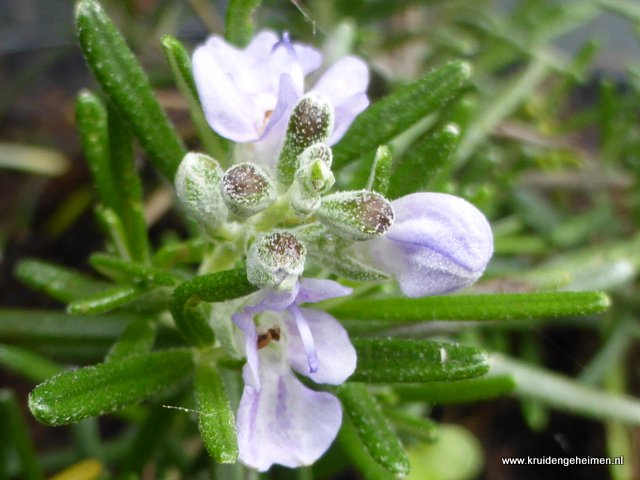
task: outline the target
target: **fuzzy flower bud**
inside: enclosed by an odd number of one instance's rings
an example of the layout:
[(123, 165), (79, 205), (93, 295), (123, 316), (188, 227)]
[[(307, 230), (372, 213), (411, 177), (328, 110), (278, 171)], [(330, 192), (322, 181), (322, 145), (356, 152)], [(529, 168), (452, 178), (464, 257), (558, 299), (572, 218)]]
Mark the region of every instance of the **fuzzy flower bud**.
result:
[(284, 144), (277, 165), (278, 179), (282, 184), (287, 186), (292, 183), (298, 166), (299, 157), (304, 151), (308, 147), (319, 142), (327, 142), (332, 132), (334, 125), (334, 113), (332, 105), (321, 95), (314, 92), (310, 92), (302, 98), (294, 108), (290, 117)]
[(223, 172), (216, 160), (204, 154), (191, 152), (186, 155), (182, 161), (175, 176), (175, 185), (177, 196), (189, 216), (208, 229), (215, 229), (226, 219), (227, 211), (220, 193), (220, 183)]
[(331, 170), (332, 156), (332, 152), (328, 145), (321, 143), (317, 143), (305, 149), (299, 158), (299, 167), (296, 173), (296, 178), (307, 190), (319, 193), (322, 193), (328, 190), (333, 186), (335, 179)]
[(259, 167), (250, 163), (242, 163), (234, 166), (227, 170), (222, 179), (221, 186), (221, 191), (222, 197), (231, 212), (240, 217), (248, 217), (256, 214), (268, 207), (276, 198), (276, 189), (268, 175)]
[(393, 224), (394, 218), (394, 211), (387, 199), (378, 193), (365, 190), (353, 191), (339, 192), (323, 197), (321, 204), (316, 214), (321, 223), (341, 237), (352, 240), (359, 241), (368, 240), (385, 234)]
[(247, 254), (247, 260), (246, 264), (248, 281), (261, 288), (274, 288), (280, 290), (288, 290), (292, 288), (304, 269), (306, 250), (305, 246), (292, 234), (286, 231), (276, 231), (259, 236), (251, 246)]
[(448, 194), (419, 192), (402, 197), (392, 202), (396, 215), (395, 223), (386, 236), (353, 246), (376, 267), (395, 276), (404, 294), (410, 297), (420, 297), (448, 293), (469, 286), (481, 276), (493, 253), (493, 240), (491, 228), (481, 211), (464, 199)]

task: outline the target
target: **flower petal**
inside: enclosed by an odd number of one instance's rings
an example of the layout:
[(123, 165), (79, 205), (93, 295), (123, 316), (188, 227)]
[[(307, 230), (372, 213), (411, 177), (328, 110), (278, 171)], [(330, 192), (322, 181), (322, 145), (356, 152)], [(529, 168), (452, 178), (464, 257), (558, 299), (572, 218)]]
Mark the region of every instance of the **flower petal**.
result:
[(280, 79), (277, 102), (269, 120), (265, 127), (261, 137), (253, 144), (254, 152), (254, 161), (259, 164), (268, 167), (274, 166), (277, 160), (283, 145), (288, 124), (289, 118), (293, 109), (302, 95), (302, 90), (296, 86), (290, 75), (283, 74)]
[(232, 320), (243, 332), (245, 336), (245, 353), (247, 360), (247, 365), (243, 373), (244, 381), (253, 387), (256, 391), (260, 391), (261, 387), (259, 373), (259, 361), (257, 344), (258, 342), (258, 335), (256, 326), (254, 322), (252, 313), (243, 312), (232, 315)]
[(286, 325), (288, 336), (288, 357), (292, 367), (298, 372), (309, 377), (317, 383), (321, 383), (337, 385), (342, 383), (355, 371), (357, 359), (356, 352), (349, 339), (347, 332), (335, 318), (325, 312), (318, 310), (299, 308), (300, 312), (304, 317), (313, 337), (318, 364), (317, 372), (310, 373), (307, 355), (303, 342), (292, 319), (288, 320)]
[(368, 68), (364, 62), (355, 56), (348, 56), (339, 60), (324, 73), (312, 90), (325, 96), (333, 103), (335, 110), (335, 124), (334, 131), (329, 141), (330, 146), (335, 144), (344, 134), (357, 115), (363, 111), (370, 103), (365, 93), (369, 82), (369, 73)]
[(313, 391), (302, 384), (295, 376), (278, 351), (277, 345), (260, 350), (261, 368), (260, 374), (262, 386), (260, 393), (249, 385), (245, 385), (237, 415), (239, 458), (244, 464), (265, 472), (275, 463), (291, 468), (312, 464), (327, 450), (335, 438), (340, 427), (342, 419), (340, 402), (330, 393)]
[(335, 117), (334, 130), (328, 142), (329, 145), (335, 145), (344, 135), (357, 116), (369, 106), (369, 100), (366, 94), (362, 93), (359, 93), (343, 101), (335, 107)]
[(288, 310), (295, 322), (299, 336), (305, 350), (308, 364), (308, 373), (312, 374), (318, 371), (318, 362), (316, 349), (314, 339), (308, 323), (297, 305), (291, 305)]
[(266, 289), (260, 290), (255, 297), (251, 297), (255, 303), (246, 307), (245, 311), (253, 313), (260, 313), (268, 310), (273, 311), (280, 311), (284, 310), (293, 303), (298, 294), (300, 286), (298, 281), (290, 292), (282, 292)]
[(352, 293), (353, 289), (343, 286), (335, 281), (323, 279), (304, 278), (299, 281), (300, 287), (295, 301), (297, 304), (308, 303), (314, 303), (333, 298), (350, 295)]
[(259, 137), (259, 133), (256, 129), (255, 122), (259, 120), (252, 97), (242, 91), (233, 79), (227, 75), (217, 60), (218, 44), (211, 39), (206, 44), (197, 48), (193, 56), (193, 68), (194, 78), (207, 122), (219, 134), (234, 141), (243, 142), (254, 141)]
[(385, 237), (373, 240), (362, 246), (371, 249), (372, 255), (381, 268), (395, 274), (402, 290), (407, 296), (416, 297), (446, 293), (466, 287), (481, 276), (493, 252), (493, 239), (491, 229), (484, 215), (474, 206), (462, 198), (440, 193), (416, 193), (400, 198), (392, 203), (396, 216), (395, 223)]

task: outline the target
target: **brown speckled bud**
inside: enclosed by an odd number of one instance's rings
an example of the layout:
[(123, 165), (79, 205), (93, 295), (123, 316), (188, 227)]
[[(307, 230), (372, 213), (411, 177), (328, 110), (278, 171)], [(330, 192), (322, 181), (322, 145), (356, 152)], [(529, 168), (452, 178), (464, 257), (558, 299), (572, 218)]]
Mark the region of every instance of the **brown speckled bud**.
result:
[(303, 271), (306, 254), (306, 248), (292, 233), (285, 231), (276, 231), (259, 236), (251, 246), (247, 254), (247, 260), (246, 264), (248, 281), (261, 288), (276, 288), (280, 290), (291, 289)]
[(276, 189), (268, 175), (259, 167), (250, 163), (242, 163), (229, 168), (222, 178), (221, 187), (221, 191), (222, 197), (230, 211), (236, 215), (242, 217), (248, 217), (256, 214), (263, 210), (273, 203), (276, 198)]
[(371, 239), (386, 233), (393, 224), (394, 216), (393, 208), (387, 199), (378, 193), (366, 190), (341, 192), (323, 197), (320, 206), (316, 212), (317, 217), (323, 225), (341, 237), (352, 240), (359, 241)]

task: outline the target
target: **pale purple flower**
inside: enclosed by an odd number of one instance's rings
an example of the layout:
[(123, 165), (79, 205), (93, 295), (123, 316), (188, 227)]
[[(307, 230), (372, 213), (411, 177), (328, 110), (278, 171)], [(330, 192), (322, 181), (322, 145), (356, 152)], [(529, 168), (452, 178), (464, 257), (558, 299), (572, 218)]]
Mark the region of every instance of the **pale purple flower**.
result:
[[(197, 48), (193, 56), (193, 72), (197, 88), (206, 118), (211, 128), (224, 137), (240, 143), (252, 142), (255, 159), (269, 165), (274, 163), (282, 146), (287, 125), (292, 109), (305, 92), (304, 76), (319, 68), (322, 60), (321, 54), (312, 47), (297, 43), (291, 43), (286, 33), (281, 41), (274, 32), (261, 31), (245, 49), (239, 49), (227, 43), (219, 36), (211, 36), (205, 44)], [(333, 105), (335, 117), (334, 130), (328, 142), (331, 146), (342, 137), (356, 116), (368, 106), (369, 102), (365, 92), (369, 81), (368, 68), (363, 61), (353, 56), (348, 56), (339, 60), (327, 70), (310, 90), (326, 98)]]
[(465, 287), (476, 281), (482, 274), (493, 253), (493, 238), (490, 226), (483, 214), (473, 205), (463, 199), (449, 194), (420, 192), (408, 195), (391, 202), (395, 213), (395, 222), (385, 236), (355, 246), (361, 252), (367, 251), (370, 261), (379, 268), (395, 276), (403, 293), (411, 298), (448, 293)]
[[(312, 303), (350, 294), (352, 290), (330, 280), (312, 279), (301, 279), (292, 291), (284, 293), (267, 290), (260, 291), (256, 303), (233, 315), (233, 321), (244, 331), (247, 362), (243, 370), (245, 385), (237, 415), (239, 457), (242, 462), (261, 471), (266, 471), (275, 463), (289, 467), (296, 467), (313, 463), (327, 450), (337, 435), (342, 419), (341, 403), (331, 393), (314, 391), (299, 381), (293, 371), (306, 376), (317, 383), (337, 385), (343, 383), (356, 368), (356, 353), (345, 330), (335, 318), (322, 311), (299, 307), (303, 303)], [(253, 319), (258, 314), (258, 327)]]

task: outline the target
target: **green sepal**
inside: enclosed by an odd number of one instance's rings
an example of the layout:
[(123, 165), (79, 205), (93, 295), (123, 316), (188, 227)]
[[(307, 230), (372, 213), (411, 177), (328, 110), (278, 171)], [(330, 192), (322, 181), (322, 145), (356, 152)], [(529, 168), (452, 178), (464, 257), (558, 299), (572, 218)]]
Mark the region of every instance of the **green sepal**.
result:
[[(392, 152), (388, 145), (382, 145), (377, 148), (367, 185), (367, 189), (381, 194), (382, 195), (386, 196), (391, 178), (392, 160)], [(413, 174), (416, 177), (422, 176)]]
[(230, 146), (228, 141), (213, 131), (206, 121), (201, 105), (193, 76), (191, 60), (189, 54), (180, 41), (169, 35), (163, 35), (161, 42), (165, 57), (170, 67), (176, 84), (183, 96), (187, 99), (190, 115), (198, 136), (205, 151), (226, 166), (226, 160)]
[(325, 143), (329, 138), (333, 129), (334, 119), (333, 107), (322, 97), (317, 94), (312, 93), (304, 96), (295, 106), (289, 118), (285, 140), (280, 153), (276, 168), (278, 181), (283, 185), (288, 187), (293, 181), (299, 166), (299, 157), (307, 148), (317, 143)]
[(188, 342), (196, 346), (202, 347), (210, 345), (214, 342), (214, 334), (206, 319), (198, 309), (200, 302), (220, 302), (244, 296), (254, 292), (257, 288), (247, 281), (246, 270), (238, 269), (199, 276), (180, 285), (173, 292), (170, 303), (170, 310), (173, 316), (176, 326)]
[(354, 427), (362, 443), (375, 461), (388, 471), (398, 475), (406, 475), (409, 471), (409, 462), (403, 447), (394, 431), (382, 412), (380, 405), (363, 384), (349, 382), (339, 387), (337, 391), (345, 412)]
[(112, 22), (96, 0), (80, 0), (76, 5), (75, 13), (77, 33), (82, 50), (88, 64), (110, 101), (117, 109), (139, 140), (141, 145), (154, 165), (168, 180), (172, 181), (180, 161), (186, 155), (186, 150), (157, 101), (147, 78), (139, 64)]
[(354, 339), (352, 342), (357, 352), (358, 362), (357, 369), (349, 380), (371, 383), (400, 383), (423, 382), (445, 380), (449, 381), (477, 377), (487, 373), (489, 369), (489, 357), (485, 352), (474, 346), (424, 340), (406, 339)]
[(400, 324), (437, 320), (471, 320), (482, 321), (545, 318), (594, 314), (604, 311), (610, 306), (610, 299), (604, 292), (567, 292), (444, 296), (426, 297), (417, 299), (399, 298), (354, 300), (340, 304), (330, 310), (331, 314), (341, 319), (370, 321), (375, 320), (382, 320)]
[(343, 138), (334, 149), (334, 169), (339, 169), (351, 162), (371, 153), (382, 143), (386, 143), (427, 115), (439, 110), (466, 86), (470, 73), (470, 67), (466, 62), (454, 61), (428, 73), (420, 79), (399, 89), (394, 93), (374, 104), (357, 117)]
[(252, 17), (256, 9), (260, 6), (261, 0), (230, 0), (228, 3), (225, 25), (225, 39), (231, 43), (241, 47), (245, 47), (251, 39), (254, 31), (255, 23)]
[(430, 190), (431, 183), (443, 167), (449, 160), (459, 138), (459, 128), (454, 125), (448, 125), (415, 142), (394, 165), (389, 185), (388, 198), (395, 199), (411, 193)]
[(155, 352), (147, 355), (139, 355), (62, 373), (37, 386), (29, 395), (28, 401), (29, 409), (40, 422), (52, 426), (63, 425), (76, 422), (85, 418), (101, 415), (138, 403), (151, 396), (174, 385), (184, 379), (191, 371), (193, 367), (192, 351), (187, 349), (175, 349)]
[(204, 359), (196, 365), (195, 382), (195, 396), (199, 419), (199, 429), (209, 455), (218, 463), (236, 463), (238, 455), (238, 444), (234, 417), (220, 372), (216, 366), (209, 363)]

